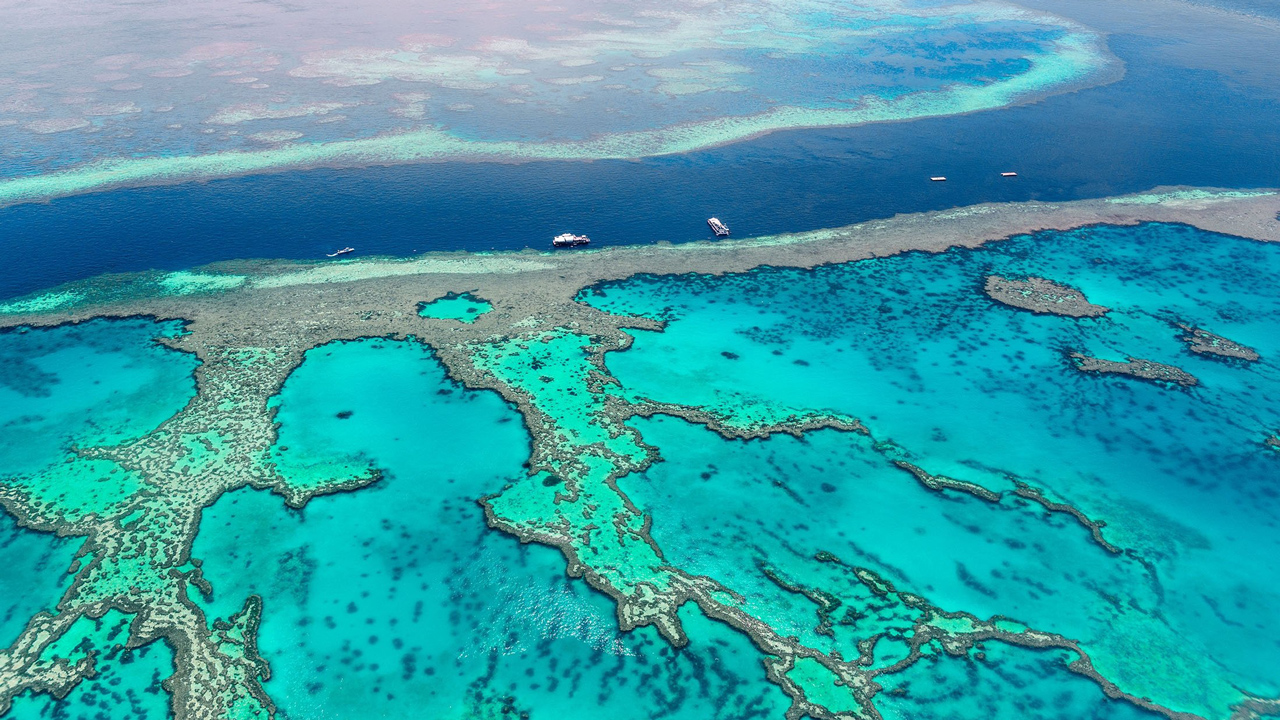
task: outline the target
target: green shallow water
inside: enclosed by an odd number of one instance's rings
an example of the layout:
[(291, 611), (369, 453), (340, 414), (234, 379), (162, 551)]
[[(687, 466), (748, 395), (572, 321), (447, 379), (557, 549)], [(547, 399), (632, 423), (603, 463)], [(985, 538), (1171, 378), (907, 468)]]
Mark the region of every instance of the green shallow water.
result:
[(157, 323), (144, 319), (98, 320), (47, 329), (20, 329), (0, 332), (0, 360), (6, 369), (0, 376), (0, 420), (6, 431), (0, 439), (0, 467), (5, 475), (32, 472), (56, 460), (71, 442), (87, 445), (116, 444), (149, 431), (182, 408), (195, 391), (191, 374), (197, 363), (192, 356), (156, 345), (152, 339), (181, 332), (179, 323)]
[[(0, 485), (20, 488), (49, 504), (53, 518), (75, 519), (89, 512), (110, 512), (137, 487), (135, 479), (105, 463), (63, 464), (71, 445), (119, 443), (146, 433), (182, 408), (194, 393), (193, 357), (154, 344), (154, 338), (180, 332), (179, 324), (128, 319), (92, 321), (73, 326), (0, 332), (0, 428)], [(73, 539), (19, 529), (10, 515), (0, 516), (0, 551), (7, 565), (0, 577), (0, 645), (9, 646), (36, 611), (53, 609), (72, 579), (66, 572), (80, 544)]]
[[(670, 561), (695, 573), (714, 576), (747, 597), (746, 609), (781, 631), (825, 651), (850, 648), (878, 631), (907, 631), (912, 614), (899, 607), (881, 607), (837, 570), (814, 559), (819, 551), (831, 552), (850, 564), (865, 566), (951, 610), (966, 609), (986, 618), (1000, 611), (1025, 620), (1037, 607), (1051, 601), (1057, 614), (1042, 618), (1040, 626), (1063, 632), (1116, 620), (1096, 600), (1097, 587), (1072, 588), (1108, 557), (1079, 528), (1030, 509), (937, 497), (905, 473), (888, 465), (868, 442), (850, 434), (827, 429), (800, 440), (780, 435), (765, 441), (729, 442), (681, 420), (661, 417), (634, 423), (668, 461), (620, 484), (636, 503), (655, 516), (653, 535)], [(1146, 714), (1106, 698), (1094, 683), (1066, 672), (1061, 662), (1037, 656), (1044, 654), (988, 642), (985, 652), (1008, 654), (1008, 663), (981, 663), (968, 658), (946, 658), (881, 680), (887, 691), (904, 685), (911, 691), (904, 697), (881, 695), (889, 717), (1010, 717), (1036, 709), (1039, 717), (1132, 717)], [(831, 637), (819, 633), (818, 604), (769, 580), (766, 570), (783, 576), (789, 584), (830, 592), (842, 601)], [(875, 667), (884, 667), (905, 656), (905, 645), (881, 642), (877, 647)], [(1047, 709), (1044, 701), (1066, 695)]]
[(441, 298), (420, 305), (418, 314), (423, 317), (438, 319), (449, 319), (467, 323), (473, 322), (480, 316), (492, 310), (492, 305), (487, 301), (468, 293), (455, 294), (451, 293)]
[[(607, 311), (665, 319), (664, 332), (637, 332), (633, 347), (604, 356), (619, 384), (594, 393), (586, 357), (593, 340), (564, 329), (472, 346), (472, 362), (536, 404), (552, 437), (548, 472), (527, 478), (531, 447), (525, 419), (495, 393), (463, 390), (421, 344), (372, 339), (313, 348), (272, 402), (280, 427), (272, 458), (289, 481), (306, 488), (376, 468), (382, 476), (369, 487), (317, 497), (297, 511), (266, 491), (237, 489), (205, 509), (193, 551), (214, 591), (195, 600), (213, 621), (238, 613), (252, 593), (264, 599), (258, 646), (273, 672), (265, 687), (285, 718), (410, 717), (782, 717), (789, 702), (765, 677), (760, 655), (744, 636), (686, 606), (679, 613), (691, 644), (676, 651), (650, 627), (621, 634), (613, 601), (566, 576), (562, 554), (488, 528), (477, 499), (501, 491), (493, 510), (519, 527), (555, 521), (557, 484), (574, 477), (593, 495), (567, 527), (592, 538), (602, 575), (623, 589), (663, 575), (648, 543), (608, 541), (652, 517), (651, 534), (670, 566), (714, 578), (742, 596), (741, 609), (813, 648), (852, 657), (860, 641), (876, 636), (871, 668), (901, 661), (921, 610), (854, 572), (862, 567), (946, 610), (998, 616), (1080, 641), (1100, 671), (1127, 691), (1183, 711), (1224, 719), (1241, 691), (1280, 695), (1280, 489), (1280, 456), (1262, 442), (1280, 428), (1279, 247), (1172, 225), (1053, 232), (934, 255), (917, 253), (807, 271), (771, 269), (721, 277), (634, 278), (585, 290), (581, 299)], [(151, 342), (179, 326), (129, 320), (0, 334), (0, 351), (14, 369), (3, 381), (5, 482), (46, 499), (45, 514), (67, 519), (122, 511), (138, 480), (104, 465), (73, 476), (57, 469), (72, 443), (119, 443), (153, 428), (188, 401), (195, 360)], [(1144, 714), (1064, 668), (1065, 654), (987, 642), (963, 657), (942, 656), (934, 645), (917, 666), (881, 681), (880, 709), (890, 718), (1133, 717)], [(160, 642), (128, 655), (117, 649), (127, 618), (113, 613), (98, 622), (82, 620), (53, 652), (73, 658), (93, 647), (104, 652), (104, 675), (77, 687), (68, 702), (19, 696), (13, 717), (165, 716), (169, 709), (156, 683), (172, 671), (172, 655)], [(76, 543), (18, 528), (3, 517), (0, 543), (13, 568), (0, 579), (0, 632), (14, 638), (30, 615), (57, 602)], [(729, 440), (688, 421), (661, 415), (616, 426), (603, 393), (693, 405), (745, 428), (811, 410), (861, 418), (871, 435), (829, 429), (752, 441)], [(1096, 320), (1037, 315), (993, 302), (981, 290), (991, 274), (1042, 276), (1077, 287), (1112, 312)], [(1116, 360), (1132, 355), (1175, 365), (1200, 378), (1194, 389), (1079, 372), (1066, 356), (1073, 350)], [(1256, 364), (1196, 355), (1178, 338), (1181, 321), (1258, 349)], [(1018, 479), (1106, 524), (1101, 535), (1125, 552), (1110, 554), (1075, 517), (1011, 495)], [(802, 661), (787, 676), (836, 709), (854, 705), (816, 662)], [(895, 460), (1006, 494), (997, 501), (926, 487)], [(616, 481), (643, 516), (597, 487), (605, 470), (641, 463), (652, 445), (664, 460)], [(458, 298), (445, 314), (476, 316)], [(939, 623), (961, 632), (970, 621), (955, 617)]]
[(60, 702), (46, 695), (35, 695), (29, 692), (16, 698), (10, 712), (4, 717), (16, 720), (102, 720), (106, 718), (125, 720), (157, 720), (172, 717), (168, 695), (160, 683), (173, 672), (173, 654), (163, 642), (154, 642), (141, 648), (126, 650), (123, 646), (132, 617), (111, 610), (99, 620), (81, 619), (69, 635), (54, 647), (61, 657), (79, 658), (87, 648), (97, 648), (97, 675), (79, 684)]
[(11, 516), (0, 512), (0, 557), (5, 558), (6, 568), (0, 575), (0, 645), (6, 647), (16, 639), (31, 617), (39, 611), (52, 611), (72, 579), (65, 571), (72, 562), (77, 546), (73, 541), (57, 538), (51, 534), (36, 533), (20, 528)]
[(194, 550), (215, 590), (212, 601), (204, 603), (211, 618), (236, 612), (250, 593), (262, 594), (264, 609), (259, 644), (274, 673), (266, 688), (287, 718), (396, 717), (499, 717), (507, 706), (543, 718), (606, 715), (624, 718), (778, 717), (787, 706), (784, 695), (765, 681), (758, 655), (744, 638), (687, 610), (685, 620), (696, 641), (676, 652), (651, 629), (619, 634), (611, 601), (564, 575), (564, 558), (548, 547), (520, 545), (513, 537), (487, 529), (476, 499), (522, 474), (529, 443), (518, 414), (495, 394), (460, 390), (427, 351), (415, 344), (374, 340), (318, 347), (286, 383), (279, 400), (280, 445), (290, 448), (283, 455), (350, 463), (374, 463), (387, 475), (369, 489), (314, 499), (301, 511), (287, 509), (276, 496), (248, 489), (229, 494), (206, 511)]
[[(637, 424), (668, 461), (623, 484), (655, 518), (654, 539), (704, 571), (736, 578), (765, 612), (802, 630), (813, 625), (812, 606), (778, 591), (755, 569), (762, 561), (815, 582), (832, 582), (808, 560), (820, 549), (866, 564), (947, 609), (1006, 615), (1084, 641), (1100, 668), (1131, 691), (1186, 710), (1224, 718), (1239, 686), (1265, 695), (1280, 692), (1280, 609), (1277, 456), (1261, 442), (1278, 424), (1280, 295), (1272, 279), (1280, 268), (1280, 248), (1177, 226), (1151, 225), (1054, 233), (937, 255), (913, 254), (810, 271), (766, 270), (722, 278), (632, 279), (583, 293), (598, 308), (670, 319), (664, 333), (639, 332), (633, 349), (609, 355), (608, 366), (631, 394), (739, 414), (744, 407), (826, 408), (862, 418), (877, 439), (895, 441), (891, 452), (849, 435), (820, 432), (801, 442), (779, 437), (762, 443), (730, 443), (671, 420)], [(1141, 559), (1110, 556), (1072, 519), (1014, 499), (993, 505), (967, 495), (933, 494), (887, 461), (902, 456), (928, 470), (1005, 490), (1011, 473), (1109, 524), (1103, 535)], [(990, 274), (1039, 275), (1075, 286), (1114, 312), (1096, 321), (1040, 316), (993, 303), (982, 292), (983, 279)], [(1177, 365), (1202, 380), (1194, 390), (1173, 389), (1124, 377), (1082, 375), (1064, 357), (1072, 349), (1114, 359), (1132, 355)], [(1258, 349), (1263, 360), (1249, 365), (1193, 355), (1177, 337), (1174, 321), (1188, 322)]]
[(1061, 672), (1061, 664), (1069, 658), (1062, 654), (1013, 648), (999, 643), (987, 643), (981, 650), (983, 659), (953, 658), (936, 651), (905, 672), (886, 679), (884, 684), (886, 692), (880, 702), (885, 717), (893, 719), (932, 718), (936, 720), (956, 720), (980, 717), (996, 720), (1018, 720), (1026, 717), (1101, 720), (1153, 720), (1161, 716), (1128, 705), (1107, 700), (1093, 682)]

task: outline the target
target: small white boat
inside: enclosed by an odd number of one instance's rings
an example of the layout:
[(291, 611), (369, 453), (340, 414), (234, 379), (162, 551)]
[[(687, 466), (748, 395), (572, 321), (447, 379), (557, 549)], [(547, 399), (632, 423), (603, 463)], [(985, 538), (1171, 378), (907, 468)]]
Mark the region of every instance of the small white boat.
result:
[(354, 252), (354, 247), (345, 247), (333, 253), (327, 254), (326, 253), (326, 257), (337, 257), (349, 253)]
[(589, 244), (591, 239), (584, 235), (577, 235), (570, 233), (564, 233), (555, 237), (552, 242), (553, 246), (558, 248), (569, 247), (574, 247)]
[(1003, 177), (1017, 177), (1018, 174), (1015, 172), (1002, 172), (1001, 175)]
[(948, 179), (944, 176), (933, 176), (929, 179), (934, 182), (944, 182)]
[(717, 237), (726, 237), (730, 235), (730, 232), (727, 226), (717, 218), (713, 217), (706, 220), (709, 226)]

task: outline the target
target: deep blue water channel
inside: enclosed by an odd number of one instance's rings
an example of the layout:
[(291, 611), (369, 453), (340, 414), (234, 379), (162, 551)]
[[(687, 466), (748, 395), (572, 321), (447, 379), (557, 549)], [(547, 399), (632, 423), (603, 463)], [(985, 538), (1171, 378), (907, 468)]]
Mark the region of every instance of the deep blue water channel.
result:
[[(1146, 190), (1157, 185), (1256, 187), (1280, 185), (1280, 101), (1211, 71), (1181, 69), (1161, 62), (1151, 39), (1112, 34), (1109, 46), (1127, 63), (1127, 75), (1115, 84), (1057, 96), (1031, 105), (964, 116), (840, 129), (785, 132), (692, 154), (635, 161), (428, 164), (357, 169), (321, 169), (161, 187), (118, 190), (0, 209), (0, 249), (7, 257), (0, 278), (0, 297), (10, 297), (106, 272), (185, 268), (219, 260), (252, 257), (317, 258), (340, 247), (354, 246), (359, 254), (403, 255), (435, 250), (547, 247), (554, 233), (584, 232), (601, 244), (699, 240), (709, 235), (704, 218), (719, 215), (739, 237), (837, 226), (872, 218), (992, 201), (1067, 200)], [(948, 175), (948, 183), (929, 183), (928, 176)], [(1015, 180), (998, 177), (1007, 169), (1021, 173)]]

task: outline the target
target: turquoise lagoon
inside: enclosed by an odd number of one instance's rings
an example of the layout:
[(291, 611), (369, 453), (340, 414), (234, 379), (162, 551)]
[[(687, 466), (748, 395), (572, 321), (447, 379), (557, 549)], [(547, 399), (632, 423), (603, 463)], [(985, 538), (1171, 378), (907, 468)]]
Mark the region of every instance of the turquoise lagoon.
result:
[(173, 654), (164, 642), (154, 642), (138, 649), (125, 649), (123, 645), (132, 617), (111, 610), (99, 620), (81, 619), (67, 636), (55, 644), (52, 653), (76, 659), (89, 649), (99, 650), (96, 663), (97, 675), (80, 683), (63, 699), (58, 701), (47, 695), (35, 695), (28, 691), (16, 699), (7, 718), (14, 720), (36, 720), (42, 718), (61, 720), (93, 720), (110, 719), (148, 720), (171, 717), (168, 692), (161, 686), (162, 681), (173, 673)]
[[(846, 566), (863, 566), (944, 609), (997, 615), (1079, 640), (1103, 672), (1130, 692), (1212, 718), (1225, 717), (1240, 688), (1264, 695), (1280, 694), (1280, 551), (1276, 520), (1280, 455), (1262, 444), (1279, 427), (1276, 317), (1280, 317), (1280, 247), (1172, 225), (1053, 232), (939, 254), (915, 253), (806, 271), (771, 268), (730, 276), (639, 277), (585, 289), (581, 299), (603, 309), (664, 319), (663, 332), (637, 332), (634, 346), (605, 358), (629, 396), (694, 405), (744, 421), (825, 409), (860, 417), (872, 435), (828, 430), (751, 441), (729, 440), (667, 415), (631, 421), (664, 460), (618, 484), (653, 519), (652, 534), (673, 566), (714, 577), (746, 597), (746, 610), (816, 648), (849, 652), (856, 640), (883, 629), (875, 663), (890, 664), (905, 652), (903, 611), (868, 599)], [(779, 718), (788, 707), (786, 696), (765, 680), (759, 654), (743, 636), (687, 607), (680, 612), (691, 645), (674, 650), (650, 628), (620, 633), (611, 600), (566, 577), (561, 554), (488, 529), (476, 501), (524, 475), (530, 440), (517, 411), (492, 392), (464, 390), (417, 342), (372, 339), (313, 348), (273, 402), (281, 428), (274, 456), (287, 477), (381, 468), (371, 487), (316, 498), (298, 511), (264, 490), (238, 489), (205, 510), (193, 551), (214, 591), (196, 599), (212, 621), (237, 613), (251, 593), (265, 601), (258, 646), (273, 670), (265, 687), (285, 718), (440, 716)], [(6, 376), (4, 460), (33, 474), (62, 457), (70, 443), (119, 441), (155, 427), (191, 397), (194, 359), (151, 342), (178, 325), (127, 320), (0, 334), (0, 351), (20, 372)], [(950, 658), (931, 648), (918, 665), (882, 681), (878, 705), (889, 718), (1135, 718), (1146, 713), (1104, 697), (1095, 684), (1064, 669), (1066, 655), (987, 642), (968, 657)], [(27, 694), (14, 701), (14, 718), (89, 716), (128, 706), (134, 717), (166, 716), (166, 697), (156, 684), (171, 671), (171, 653), (162, 643), (126, 655), (118, 649), (123, 618), (112, 615), (78, 629), (67, 641), (106, 650), (104, 672), (60, 703)], [(6, 517), (0, 536), (14, 570), (0, 579), (0, 629), (12, 640), (28, 616), (57, 602), (76, 543), (16, 528)], [(1112, 312), (1086, 321), (1033, 314), (989, 301), (981, 287), (991, 274), (1041, 276), (1072, 285)], [(1125, 552), (1109, 554), (1074, 518), (1007, 495), (998, 502), (926, 488), (890, 461), (899, 459), (1003, 492), (1020, 479), (1106, 523), (1102, 535)], [(1180, 366), (1202, 382), (1190, 390), (1076, 371), (1065, 355), (1073, 350), (1115, 359), (1131, 355)], [(1189, 323), (1255, 348), (1263, 358), (1252, 364), (1193, 355), (1174, 323)], [(830, 632), (821, 632), (819, 607), (802, 589), (839, 599)], [(88, 493), (96, 508), (112, 493)]]
[[(370, 340), (324, 346), (311, 351), (279, 395), (280, 444), (286, 472), (307, 472), (318, 459), (355, 465), (371, 462), (384, 470), (384, 477), (368, 489), (314, 499), (303, 510), (290, 510), (274, 495), (250, 489), (232, 492), (206, 511), (194, 550), (215, 590), (206, 606), (211, 618), (236, 613), (251, 592), (265, 598), (259, 645), (274, 674), (264, 687), (288, 718), (406, 717), (500, 717), (507, 708), (539, 717), (571, 717), (602, 713), (621, 718), (780, 717), (788, 702), (766, 681), (755, 651), (744, 637), (687, 611), (686, 620), (700, 642), (686, 651), (675, 651), (651, 629), (620, 634), (611, 601), (564, 575), (564, 558), (552, 548), (520, 545), (514, 538), (487, 529), (477, 499), (522, 474), (529, 443), (519, 415), (495, 393), (466, 391), (448, 380), (441, 365), (418, 343)], [(307, 458), (290, 468), (290, 457)]]
[(158, 323), (140, 318), (123, 320), (99, 320), (47, 329), (21, 328), (0, 333), (0, 360), (6, 371), (0, 374), (0, 421), (6, 430), (0, 438), (0, 464), (6, 475), (34, 472), (58, 460), (71, 444), (94, 445), (116, 444), (145, 434), (181, 409), (196, 391), (192, 373), (197, 363), (193, 356), (157, 345), (155, 338), (182, 333), (180, 323)]
[[(0, 428), (0, 467), (5, 468), (0, 483), (56, 492), (55, 505), (72, 514), (105, 508), (102, 502), (121, 497), (129, 489), (111, 475), (41, 475), (62, 462), (72, 444), (114, 444), (143, 435), (182, 408), (194, 393), (194, 357), (156, 345), (154, 338), (181, 332), (180, 324), (129, 319), (96, 321), (47, 329), (21, 329), (0, 334)], [(16, 698), (9, 716), (22, 719), (42, 717), (168, 717), (168, 696), (158, 684), (172, 673), (172, 654), (162, 642), (127, 652), (122, 647), (130, 617), (111, 612), (99, 620), (81, 620), (53, 651), (74, 659), (90, 649), (98, 651), (99, 676), (79, 684), (63, 702), (27, 693)], [(0, 548), (6, 568), (0, 575), (0, 645), (9, 646), (36, 612), (53, 610), (73, 578), (67, 571), (80, 544), (73, 538), (19, 529), (11, 515), (0, 515)]]
[(72, 561), (76, 548), (72, 542), (49, 535), (33, 533), (19, 528), (13, 517), (6, 513), (0, 515), (0, 557), (6, 558), (6, 571), (0, 575), (0, 640), (6, 647), (16, 639), (31, 617), (42, 610), (51, 611), (70, 582), (70, 577), (65, 571)]
[[(1280, 534), (1277, 530), (1279, 456), (1262, 442), (1278, 426), (1280, 293), (1272, 280), (1280, 270), (1280, 247), (1176, 226), (1148, 225), (1135, 228), (1100, 227), (1014, 239), (979, 249), (905, 255), (807, 271), (768, 269), (725, 277), (636, 278), (583, 292), (584, 299), (603, 309), (666, 319), (665, 332), (638, 332), (634, 348), (608, 356), (608, 369), (635, 395), (757, 417), (794, 408), (830, 409), (862, 418), (874, 438), (830, 432), (732, 443), (676, 420), (647, 420), (636, 424), (667, 461), (619, 484), (654, 518), (653, 536), (675, 564), (719, 578), (749, 595), (757, 611), (814, 642), (815, 606), (767, 581), (759, 568), (771, 567), (810, 587), (838, 587), (830, 567), (811, 560), (821, 550), (870, 568), (946, 609), (1009, 617), (1081, 640), (1100, 668), (1128, 690), (1180, 709), (1224, 718), (1240, 687), (1262, 694), (1280, 693)], [(1112, 557), (1071, 517), (1007, 498), (996, 504), (949, 492), (934, 495), (887, 461), (901, 458), (936, 472), (1007, 491), (1014, 475), (1108, 524), (1103, 535), (1127, 553)], [(984, 277), (1039, 275), (1080, 288), (1091, 301), (1114, 309), (1101, 320), (1040, 316), (994, 303), (982, 291)], [(1124, 377), (1085, 375), (1074, 369), (1065, 354), (1075, 350), (1113, 359), (1135, 356), (1181, 366), (1202, 383), (1186, 391)], [(1263, 359), (1254, 365), (1196, 356), (1177, 338), (1176, 320), (1195, 325), (1258, 349)]]
[(6, 368), (0, 388), (0, 419), (6, 432), (0, 440), (0, 482), (20, 486), (34, 506), (43, 506), (46, 518), (53, 524), (73, 523), (92, 514), (105, 518), (121, 511), (142, 482), (138, 476), (102, 459), (68, 463), (73, 448), (120, 444), (143, 435), (182, 409), (195, 393), (195, 357), (161, 346), (155, 339), (183, 332), (180, 322), (156, 323), (141, 318), (124, 320), (101, 320), (49, 329), (20, 329), (0, 335), (0, 360)]
[[(62, 461), (73, 444), (111, 444), (142, 435), (182, 408), (195, 391), (191, 373), (195, 366), (193, 357), (157, 345), (153, 338), (181, 331), (176, 323), (161, 324), (140, 319), (119, 321), (101, 320), (50, 329), (23, 329), (0, 333), (0, 424), (0, 483), (21, 485), (37, 492), (49, 492), (48, 499), (72, 514), (92, 510), (127, 491), (107, 477), (41, 475)], [(0, 520), (0, 549), (8, 567), (0, 576), (0, 643), (9, 646), (36, 611), (53, 609), (72, 578), (65, 573), (79, 545), (73, 539), (22, 531), (7, 513)]]
[(422, 303), (419, 307), (418, 314), (423, 317), (438, 319), (449, 319), (467, 323), (475, 322), (478, 317), (492, 310), (492, 306), (489, 302), (470, 293), (450, 294), (430, 302)]

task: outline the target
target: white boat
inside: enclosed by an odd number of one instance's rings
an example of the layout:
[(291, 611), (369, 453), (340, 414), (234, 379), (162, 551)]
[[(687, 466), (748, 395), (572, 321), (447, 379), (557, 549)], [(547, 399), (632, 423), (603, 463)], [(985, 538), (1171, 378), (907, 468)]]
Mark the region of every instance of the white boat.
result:
[(553, 246), (558, 248), (567, 247), (574, 247), (589, 244), (591, 239), (584, 235), (577, 235), (570, 233), (564, 233), (555, 237), (552, 242)]
[(1017, 177), (1018, 174), (1015, 172), (1002, 172), (1001, 175), (1003, 177)]
[(327, 254), (326, 253), (326, 257), (335, 257), (349, 253), (354, 252), (354, 247), (345, 247), (333, 253)]
[(730, 232), (727, 226), (717, 218), (713, 217), (707, 220), (707, 222), (717, 237), (726, 237), (730, 235)]
[(944, 182), (948, 179), (944, 176), (934, 176), (929, 179), (934, 182)]

